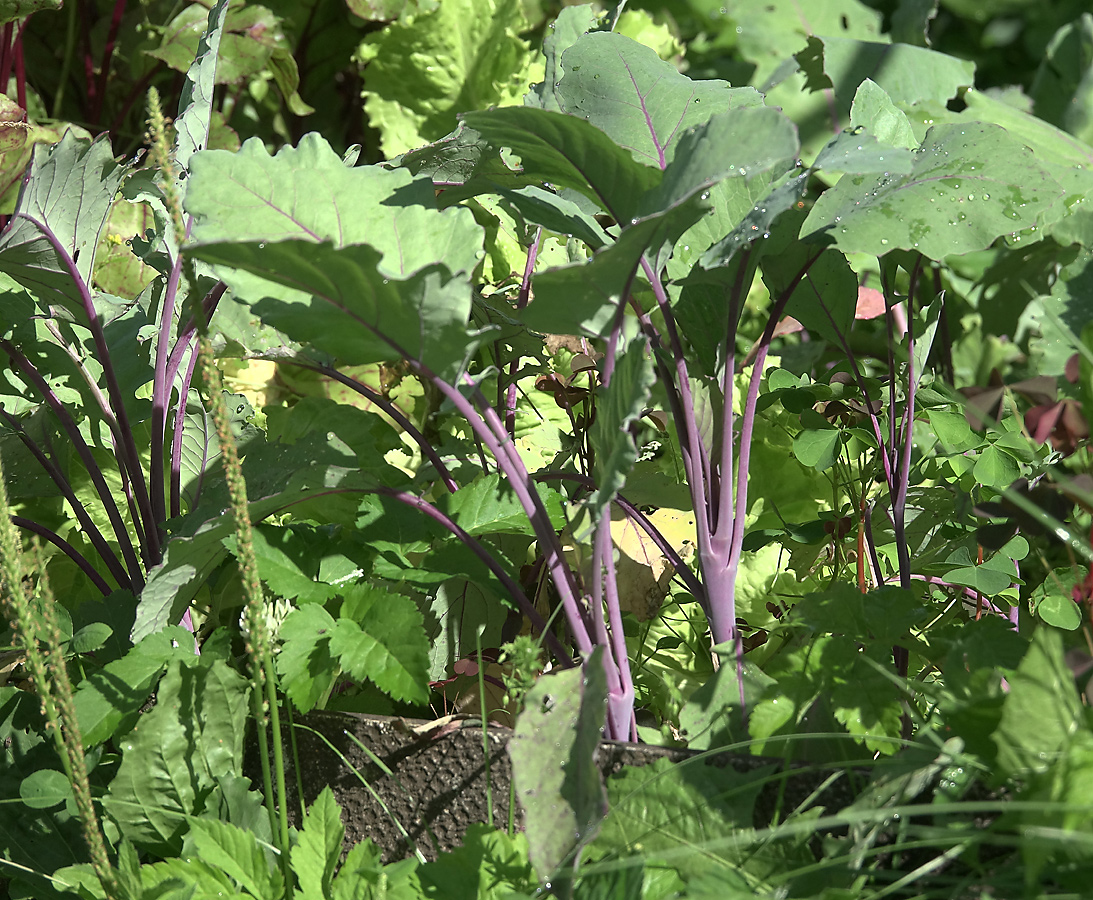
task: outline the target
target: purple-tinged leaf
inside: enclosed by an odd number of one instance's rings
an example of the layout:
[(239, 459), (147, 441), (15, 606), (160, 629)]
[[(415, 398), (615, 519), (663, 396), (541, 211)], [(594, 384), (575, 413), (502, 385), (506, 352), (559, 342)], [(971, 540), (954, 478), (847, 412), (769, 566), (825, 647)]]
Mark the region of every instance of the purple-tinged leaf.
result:
[(561, 56), (565, 74), (555, 91), (566, 113), (588, 120), (644, 165), (664, 170), (673, 159), (680, 139), (689, 128), (705, 123), (716, 113), (740, 107), (760, 107), (763, 102), (762, 95), (752, 87), (736, 88), (721, 80), (695, 81), (679, 73), (674, 66), (660, 59), (655, 51), (619, 34), (601, 32), (584, 35)]

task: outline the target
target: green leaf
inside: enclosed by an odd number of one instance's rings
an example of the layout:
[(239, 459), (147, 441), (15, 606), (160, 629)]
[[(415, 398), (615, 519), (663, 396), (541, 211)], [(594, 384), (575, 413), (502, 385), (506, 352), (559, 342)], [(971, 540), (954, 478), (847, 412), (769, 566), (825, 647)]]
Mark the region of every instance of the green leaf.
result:
[(19, 788), (20, 800), (30, 809), (50, 809), (73, 798), (72, 786), (64, 773), (54, 769), (42, 769), (32, 773), (22, 780)]
[(1000, 489), (1007, 487), (1017, 480), (1020, 474), (1020, 466), (1015, 458), (994, 444), (991, 444), (983, 449), (973, 468), (972, 473), (977, 482), (985, 486)]
[(593, 838), (608, 808), (601, 774), (595, 759), (605, 718), (606, 679), (600, 647), (596, 649), (582, 667), (557, 671), (539, 678), (529, 692), (508, 746), (515, 790), (525, 814), (525, 831), (530, 847), (530, 857), (542, 879), (551, 880), (566, 862), (575, 862), (581, 848)]
[(126, 725), (135, 723), (138, 711), (148, 698), (159, 676), (169, 660), (193, 657), (193, 637), (184, 631), (169, 628), (143, 639), (122, 658), (110, 662), (98, 670), (89, 672), (75, 691), (73, 701), (85, 748), (101, 744)]
[(857, 89), (851, 109), (850, 120), (852, 128), (863, 128), (877, 140), (892, 147), (915, 150), (919, 145), (906, 114), (895, 105), (884, 89), (867, 77)]
[(594, 251), (611, 242), (609, 237), (593, 216), (581, 210), (577, 204), (558, 195), (534, 186), (530, 186), (517, 190), (498, 190), (497, 194), (509, 201), (526, 221), (541, 226), (554, 233), (573, 235), (586, 243)]
[[(611, 810), (592, 849), (596, 852), (608, 852), (625, 857), (640, 853), (647, 867), (671, 866), (686, 882), (704, 873), (743, 866), (755, 853), (746, 833), (753, 827), (754, 804), (770, 766), (744, 773), (731, 768), (704, 764), (700, 762), (675, 763), (663, 757), (642, 768), (625, 768), (607, 781)], [(725, 842), (726, 835), (737, 834), (740, 841)]]
[(259, 844), (255, 834), (226, 822), (204, 818), (194, 819), (190, 827), (190, 839), (196, 852), (202, 863), (220, 869), (241, 888), (256, 898), (268, 898), (281, 896), (284, 886), (280, 869), (270, 865), (264, 850)]
[(424, 704), (428, 702), (429, 692), (428, 684), (429, 652), (422, 614), (409, 598), (366, 585), (353, 585), (346, 590), (341, 613), (330, 635), (330, 652), (350, 676), (358, 680), (368, 679), (395, 699), (409, 703)]
[(628, 429), (642, 417), (649, 401), (650, 390), (657, 380), (647, 340), (643, 337), (634, 340), (618, 355), (610, 382), (597, 390), (597, 414), (589, 435), (595, 454), (595, 476), (596, 488), (587, 501), (594, 519), (598, 520), (624, 485), (638, 455), (637, 446)]
[(523, 174), (557, 186), (573, 188), (596, 202), (620, 223), (629, 223), (637, 214), (640, 197), (660, 182), (659, 172), (639, 163), (602, 131), (582, 118), (530, 108), (507, 108), (464, 114), (463, 121), (493, 143), (509, 148), (520, 156)]
[(806, 189), (812, 173), (806, 172), (799, 174), (794, 171), (764, 197), (758, 200), (739, 223), (726, 235), (702, 254), (699, 263), (704, 269), (714, 269), (727, 265), (739, 251), (756, 240), (768, 236), (776, 219), (799, 202)]
[(1082, 622), (1082, 613), (1080, 605), (1074, 601), (1072, 587), (1076, 577), (1074, 571), (1069, 567), (1061, 567), (1053, 570), (1040, 586), (1034, 589), (1029, 599), (1031, 611), (1049, 625), (1067, 631), (1077, 630)]
[[(388, 280), (379, 270), (376, 250), (360, 245), (341, 248), (295, 240), (272, 244), (218, 244), (193, 247), (191, 254), (219, 266), (231, 267), (293, 289), (282, 298), (271, 297), (262, 289), (252, 292), (243, 283), (244, 299), (261, 319), (301, 343), (307, 343), (347, 364), (359, 365), (402, 358), (422, 360), (437, 374), (453, 380), (478, 342), (466, 327), (472, 303), (471, 285), (465, 276), (453, 276), (441, 266), (431, 266), (405, 281)], [(232, 272), (222, 273), (231, 286), (238, 284)]]
[[(298, 603), (324, 602), (334, 597), (337, 591), (333, 586), (317, 580), (319, 560), (310, 557), (294, 532), (287, 529), (258, 526), (253, 529), (253, 546), (261, 579), (273, 592), (282, 597), (294, 600)], [(231, 549), (236, 552), (234, 544)]]
[(292, 852), (291, 865), (299, 880), (299, 889), (302, 900), (325, 900), (331, 896), (333, 877), (342, 853), (342, 843), (345, 830), (341, 820), (340, 809), (329, 786), (325, 786), (305, 814), (297, 843)]
[(733, 88), (726, 81), (714, 80), (695, 81), (679, 73), (673, 65), (660, 59), (655, 51), (619, 34), (608, 32), (595, 32), (582, 36), (561, 56), (565, 73), (555, 91), (565, 112), (589, 121), (645, 165), (664, 170), (673, 159), (679, 142), (687, 129), (708, 122), (714, 113), (744, 107), (761, 107), (763, 98), (753, 87)]
[(373, 127), (380, 131), (382, 151), (388, 158), (446, 135), (455, 128), (457, 112), (517, 104), (533, 77), (531, 51), (518, 35), (527, 28), (519, 0), (444, 0), (431, 10), (406, 17), (366, 37), (358, 55), (368, 64), (365, 82), (365, 110)]
[[(511, 835), (481, 823), (470, 825), (461, 846), (439, 856), (436, 861), (420, 866), (415, 873), (419, 883), (415, 892), (390, 892), (385, 895), (396, 900), (415, 900), (426, 897), (477, 898), (481, 900), (520, 900), (537, 895), (541, 889), (528, 859), (528, 842), (524, 834)], [(377, 892), (369, 896), (384, 896)]]
[(839, 458), (845, 437), (843, 432), (835, 428), (817, 428), (803, 430), (793, 442), (793, 452), (798, 461), (821, 472), (831, 468)]
[(673, 145), (673, 158), (665, 170), (662, 183), (642, 201), (643, 214), (658, 212), (682, 201), (692, 194), (728, 177), (753, 178), (772, 169), (782, 172), (794, 164), (800, 150), (795, 126), (778, 110), (760, 107), (732, 109), (716, 113), (706, 121), (682, 132)]
[(75, 262), (75, 269), (85, 284), (89, 283), (96, 246), (123, 176), (123, 170), (114, 162), (109, 140), (106, 135), (90, 143), (79, 138), (70, 129), (57, 145), (35, 147), (34, 160), (11, 221), (0, 239), (0, 268), (43, 303), (63, 307), (80, 323), (88, 321), (79, 290), (62, 258), (43, 232), (42, 227), (50, 229), (58, 240), (60, 246)]
[(984, 249), (1001, 236), (1042, 223), (1042, 216), (1063, 193), (1058, 183), (1038, 164), (1032, 153), (998, 126), (981, 123), (945, 124), (931, 128), (914, 158), (913, 170), (907, 175), (847, 176), (820, 197), (804, 224), (801, 235), (832, 243), (844, 252), (860, 252), (880, 256), (894, 249), (917, 250), (932, 259)]
[(318, 603), (309, 603), (290, 612), (283, 622), (279, 631), (281, 647), (276, 659), (276, 666), (282, 688), (301, 713), (310, 712), (328, 692), (340, 674), (340, 670), (330, 650), (329, 641), (335, 627), (335, 619)]
[[(207, 148), (213, 104), (213, 96), (218, 54), (229, 6), (228, 0), (219, 0), (209, 11), (206, 26), (197, 43), (192, 61), (188, 63), (185, 79), (179, 101), (179, 114), (175, 121), (176, 140), (173, 157), (181, 169), (188, 171), (190, 159), (194, 153)], [(191, 15), (198, 10), (191, 6), (185, 12)]]
[(881, 44), (841, 37), (810, 37), (806, 49), (797, 54), (797, 59), (807, 78), (807, 87), (812, 90), (832, 90), (841, 115), (847, 115), (859, 86), (868, 78), (872, 78), (896, 104), (911, 104), (932, 101), (943, 104), (974, 83), (975, 64), (936, 51), (904, 44)]
[(989, 597), (998, 595), (1011, 585), (1013, 579), (1005, 574), (985, 566), (971, 566), (958, 568), (944, 573), (943, 580), (952, 584), (969, 587)]
[(718, 671), (697, 689), (685, 703), (679, 715), (680, 729), (687, 741), (688, 748), (694, 750), (710, 750), (746, 741), (748, 737), (745, 709), (752, 709), (767, 686), (774, 683), (761, 669), (748, 661), (743, 664), (743, 674), (745, 707), (741, 706), (741, 694), (737, 668), (735, 646), (729, 643), (718, 645), (715, 651), (722, 660)]
[(1033, 634), (1031, 645), (1014, 674), (1009, 677), (1009, 690), (1003, 707), (1001, 721), (994, 737), (998, 750), (999, 775), (1023, 774), (1030, 771), (1041, 772), (1049, 769), (1084, 722), (1084, 714), (1071, 671), (1065, 661), (1062, 633), (1049, 626), (1039, 626)]
[(378, 266), (385, 277), (404, 278), (434, 263), (444, 263), (455, 274), (472, 271), (482, 250), (482, 232), (469, 209), (453, 208), (438, 213), (432, 179), (413, 176), (405, 169), (389, 169), (377, 166), (348, 168), (319, 134), (305, 134), (297, 147), (285, 146), (271, 157), (259, 139), (247, 140), (238, 153), (207, 151), (194, 155), (185, 206), (196, 217), (192, 235), (196, 244), (299, 240), (331, 243), (336, 247), (367, 243), (383, 256)]
[(525, 98), (525, 105), (559, 112), (563, 112), (562, 102), (557, 93), (557, 86), (565, 74), (562, 58), (565, 52), (596, 24), (597, 17), (590, 3), (577, 6), (569, 6), (561, 10), (543, 40), (542, 52), (545, 59), (545, 76), (543, 82), (532, 86)]
[(1093, 94), (1090, 90), (1089, 62), (1093, 55), (1093, 17), (1087, 12), (1077, 19), (1061, 26), (1051, 38), (1029, 91), (1036, 116), (1074, 135), (1088, 145), (1093, 143)]
[(841, 132), (824, 147), (813, 164), (812, 169), (859, 174), (883, 173), (910, 174), (913, 163), (913, 154), (905, 148), (897, 148), (881, 142), (876, 137), (855, 128)]
[(103, 801), (104, 808), (117, 825), (123, 837), (159, 856), (178, 855), (191, 815), (199, 815), (219, 775), (240, 774), (249, 686), (246, 681), (219, 659), (208, 663), (185, 665), (174, 661), (157, 687), (157, 705), (142, 717), (141, 726), (121, 743), (122, 761)]
[[(499, 474), (493, 473), (480, 476), (454, 493), (443, 496), (438, 503), (439, 507), (453, 517), (458, 525), (469, 533), (475, 535), (497, 533), (524, 534), (533, 535), (534, 531), (525, 511), (508, 483), (502, 484)], [(561, 495), (555, 490), (539, 486), (538, 491), (544, 502), (551, 524), (558, 529), (563, 527), (565, 520), (563, 512)]]
[(591, 337), (606, 337), (611, 331), (619, 306), (632, 286), (636, 271), (647, 249), (669, 242), (702, 214), (698, 197), (693, 198), (673, 209), (638, 222), (624, 229), (616, 242), (596, 253), (590, 262), (555, 268), (539, 274), (533, 280), (535, 300), (523, 311), (522, 318), (528, 327), (545, 333), (564, 334), (579, 334)]

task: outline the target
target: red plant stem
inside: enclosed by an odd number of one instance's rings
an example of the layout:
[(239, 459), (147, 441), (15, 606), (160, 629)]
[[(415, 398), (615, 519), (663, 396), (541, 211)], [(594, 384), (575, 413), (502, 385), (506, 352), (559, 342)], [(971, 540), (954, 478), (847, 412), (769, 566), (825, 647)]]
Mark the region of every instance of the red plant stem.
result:
[(115, 0), (115, 3), (107, 35), (100, 67), (99, 80), (92, 104), (89, 118), (91, 122), (98, 124), (105, 98), (112, 59), (117, 37), (126, 7), (126, 0)]
[(79, 500), (67, 479), (46, 453), (26, 432), (17, 420), (1, 408), (0, 413), (57, 487), (71, 507), (76, 518), (87, 537), (120, 587), (131, 588), (132, 583), (129, 575), (88, 513), (84, 504)]
[(12, 515), (10, 520), (18, 527), (38, 535), (51, 543), (59, 549), (78, 566), (93, 584), (106, 596), (114, 591), (86, 558), (70, 544), (50, 529), (34, 521), (20, 516)]
[[(518, 294), (516, 308), (521, 311), (530, 303), (531, 282), (535, 267), (543, 231), (542, 227), (539, 227), (528, 251), (520, 288)], [(519, 365), (519, 359), (514, 359), (509, 363), (507, 375), (509, 382), (506, 391), (504, 406), (505, 426), (508, 433), (511, 437), (515, 437), (515, 417), (517, 390), (515, 382), (516, 372)]]
[[(22, 39), (23, 32), (30, 17), (22, 22), (14, 43), (14, 64), (16, 83), (17, 103), (25, 112), (27, 108), (26, 85), (25, 63)], [(4, 85), (8, 83), (5, 78)]]
[[(170, 507), (172, 518), (181, 515), (181, 453), (184, 434), (187, 401), (198, 357), (197, 350), (197, 335), (187, 338), (190, 352), (186, 373), (180, 386), (176, 403), (172, 436), (170, 486)], [(202, 483), (198, 478), (192, 505), (196, 507)], [(202, 473), (207, 459), (207, 447), (202, 465)]]
[(143, 586), (143, 575), (131, 540), (123, 519), (101, 470), (80, 432), (75, 420), (30, 360), (6, 339), (0, 339), (0, 348), (6, 352), (13, 365), (42, 398), (56, 417), (71, 441), (87, 472), (107, 514), (128, 568), (127, 580), (136, 591)]
[(14, 45), (13, 36), (14, 22), (8, 22), (4, 24), (2, 34), (0, 34), (0, 88), (6, 93), (14, 62)]

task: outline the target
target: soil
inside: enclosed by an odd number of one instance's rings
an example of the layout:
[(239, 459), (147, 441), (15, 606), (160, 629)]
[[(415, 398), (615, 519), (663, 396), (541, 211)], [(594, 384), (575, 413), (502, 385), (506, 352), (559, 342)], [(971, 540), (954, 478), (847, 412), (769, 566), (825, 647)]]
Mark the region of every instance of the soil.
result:
[[(511, 769), (506, 748), (512, 729), (491, 725), (486, 733), (487, 761), (480, 721), (451, 722), (450, 731), (427, 722), (324, 711), (296, 719), (301, 788), (308, 804), (329, 784), (344, 813), (346, 850), (367, 836), (382, 849), (384, 863), (408, 857), (417, 847), (427, 859), (461, 845), (468, 825), (488, 822), (492, 803), (493, 823), (503, 828), (511, 819), (519, 828), (520, 810), (511, 808)], [(755, 827), (769, 825), (775, 808), (794, 809), (830, 779), (814, 800), (833, 811), (850, 803), (868, 776), (845, 771), (833, 779), (831, 771), (790, 767), (784, 779), (770, 779), (755, 805)], [(627, 766), (643, 766), (663, 756), (678, 762), (698, 756), (687, 750), (605, 741), (599, 746), (598, 761), (605, 778)], [(694, 761), (694, 765), (731, 766), (741, 773), (772, 765), (784, 769), (783, 761), (728, 753), (712, 753)], [(286, 773), (291, 812), (298, 813), (297, 775), (290, 753)], [(257, 773), (257, 755), (252, 745), (249, 771)]]

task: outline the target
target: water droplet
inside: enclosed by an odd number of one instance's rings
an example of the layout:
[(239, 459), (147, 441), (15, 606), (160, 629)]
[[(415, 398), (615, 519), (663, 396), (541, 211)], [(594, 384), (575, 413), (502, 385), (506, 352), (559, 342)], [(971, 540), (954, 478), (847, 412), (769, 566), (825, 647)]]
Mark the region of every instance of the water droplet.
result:
[(886, 245), (888, 244), (888, 240), (886, 239), (881, 239), (881, 243), (882, 245)]

